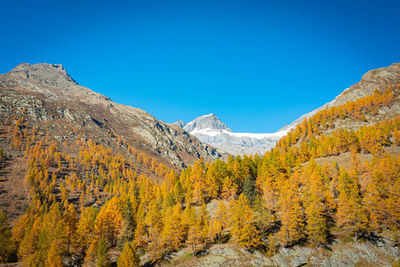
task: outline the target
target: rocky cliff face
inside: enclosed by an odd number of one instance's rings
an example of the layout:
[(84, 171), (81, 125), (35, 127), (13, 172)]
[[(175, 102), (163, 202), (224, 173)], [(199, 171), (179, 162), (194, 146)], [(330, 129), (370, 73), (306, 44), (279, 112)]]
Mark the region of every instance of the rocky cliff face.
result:
[(201, 157), (207, 160), (215, 159), (220, 156), (214, 148), (202, 143), (197, 139), (178, 127), (174, 127), (158, 120), (143, 110), (112, 102), (109, 98), (77, 84), (68, 74), (62, 65), (38, 64), (32, 65), (25, 63), (19, 65), (8, 73), (0, 75), (0, 116), (2, 120), (24, 115), (40, 127), (47, 130), (57, 139), (77, 138), (77, 133), (84, 135), (86, 139), (92, 139), (107, 146), (110, 142), (110, 137), (119, 137), (126, 143), (159, 159), (167, 164), (179, 167), (186, 166)]

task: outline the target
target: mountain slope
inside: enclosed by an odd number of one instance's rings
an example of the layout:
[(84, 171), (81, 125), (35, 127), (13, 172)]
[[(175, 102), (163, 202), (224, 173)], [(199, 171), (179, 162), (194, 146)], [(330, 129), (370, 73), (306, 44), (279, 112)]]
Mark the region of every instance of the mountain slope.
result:
[(289, 130), (293, 128), (300, 123), (305, 119), (311, 117), (320, 111), (324, 109), (329, 107), (338, 106), (344, 104), (348, 102), (354, 101), (360, 98), (371, 95), (377, 90), (381, 92), (386, 89), (394, 86), (400, 83), (400, 63), (395, 63), (390, 66), (376, 69), (369, 71), (363, 75), (361, 80), (357, 83), (346, 89), (332, 101), (312, 111), (301, 116), (290, 124), (279, 130)]
[[(208, 161), (220, 157), (215, 149), (205, 144), (178, 127), (170, 125), (158, 120), (143, 110), (115, 103), (108, 98), (76, 83), (67, 73), (61, 65), (39, 64), (31, 65), (23, 63), (6, 74), (0, 74), (0, 189), (0, 207), (13, 221), (24, 213), (31, 200), (25, 177), (29, 160), (27, 156), (32, 148), (35, 138), (41, 138), (43, 149), (56, 143), (59, 153), (67, 158), (80, 158), (83, 151), (76, 150), (92, 142), (98, 147), (102, 146), (123, 157), (128, 169), (132, 169), (134, 173), (145, 175), (154, 181), (162, 182), (169, 168), (177, 170), (189, 165), (201, 157)], [(78, 171), (73, 163), (71, 168), (68, 164), (62, 171), (54, 172), (61, 177), (74, 173), (84, 182), (87, 174), (84, 170)], [(107, 196), (100, 185), (99, 193), (92, 203), (102, 204)], [(72, 202), (80, 197), (71, 195)], [(98, 164), (99, 159), (93, 159), (92, 164)], [(60, 197), (58, 192), (55, 197)], [(60, 166), (65, 164), (61, 161)]]
[(165, 163), (180, 167), (189, 165), (197, 158), (202, 157), (208, 160), (219, 156), (213, 148), (203, 144), (179, 128), (171, 127), (167, 124), (158, 120), (143, 110), (113, 102), (108, 98), (76, 83), (67, 73), (61, 65), (40, 64), (30, 65), (25, 63), (18, 66), (8, 73), (0, 75), (1, 111), (0, 115), (2, 119), (8, 118), (11, 114), (16, 115), (24, 113), (25, 117), (31, 118), (34, 122), (50, 130), (51, 134), (60, 139), (74, 137), (73, 129), (84, 135), (84, 139), (95, 138), (97, 142), (108, 145), (110, 141), (110, 136), (116, 136), (123, 140), (126, 144), (150, 154)]
[[(284, 137), (277, 144), (278, 150), (299, 149), (296, 153), (300, 153), (303, 157), (323, 158), (335, 156), (337, 161), (349, 166), (351, 162), (344, 154), (351, 151), (356, 152), (370, 153), (381, 158), (384, 154), (397, 155), (396, 148), (386, 146), (393, 145), (397, 135), (397, 128), (395, 124), (400, 115), (400, 64), (394, 64), (389, 67), (371, 71), (366, 74), (360, 82), (347, 89), (333, 101), (321, 108), (303, 116), (303, 121), (295, 123)], [(339, 147), (333, 147), (332, 143), (339, 143)], [(320, 162), (330, 162), (322, 158)]]
[(381, 92), (387, 88), (394, 86), (392, 85), (400, 84), (400, 63), (395, 63), (390, 66), (376, 69), (369, 71), (363, 75), (361, 80), (347, 89), (336, 98), (332, 104), (332, 106), (336, 106), (373, 94), (376, 89)]

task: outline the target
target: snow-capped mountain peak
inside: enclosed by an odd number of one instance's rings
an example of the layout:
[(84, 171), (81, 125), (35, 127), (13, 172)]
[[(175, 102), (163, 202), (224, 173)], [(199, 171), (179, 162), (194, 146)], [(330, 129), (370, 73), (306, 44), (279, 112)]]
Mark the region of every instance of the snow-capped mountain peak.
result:
[(282, 136), (286, 135), (287, 131), (281, 131), (274, 133), (233, 133), (230, 128), (218, 118), (215, 114), (211, 113), (211, 114), (200, 116), (182, 127), (191, 134), (195, 136), (202, 142), (209, 144), (223, 152), (226, 152), (233, 155), (263, 153), (274, 147), (276, 143)]
[(220, 130), (224, 130), (230, 132), (231, 132), (227, 125), (222, 122), (214, 113), (209, 114), (201, 116), (197, 118), (186, 124), (183, 128), (185, 130), (189, 132), (191, 132), (205, 129)]

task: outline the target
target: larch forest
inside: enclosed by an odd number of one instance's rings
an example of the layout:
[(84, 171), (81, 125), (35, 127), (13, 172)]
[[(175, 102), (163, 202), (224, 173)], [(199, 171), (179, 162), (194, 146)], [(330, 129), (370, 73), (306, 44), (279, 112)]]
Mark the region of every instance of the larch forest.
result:
[[(281, 138), (273, 149), (262, 154), (235, 156), (225, 154), (215, 159), (200, 156), (183, 167), (171, 163), (126, 140), (110, 128), (102, 127), (108, 141), (101, 141), (72, 125), (72, 138), (56, 139), (49, 126), (32, 119), (32, 112), (25, 107), (12, 106), (12, 115), (2, 116), (0, 128), (0, 169), (5, 176), (13, 174), (26, 189), (27, 207), (9, 218), (10, 208), (0, 211), (0, 262), (21, 262), (26, 266), (110, 266), (167, 265), (172, 255), (185, 248), (193, 258), (203, 256), (209, 248), (219, 244), (232, 244), (251, 254), (257, 252), (272, 258), (281, 248), (304, 247), (318, 249), (319, 253), (325, 253), (334, 242), (370, 242), (382, 236), (389, 236), (394, 243), (399, 243), (400, 211), (400, 117), (392, 112), (384, 118), (376, 119), (383, 109), (389, 109), (399, 103), (400, 84), (394, 84), (368, 95), (340, 105), (328, 107), (305, 119)], [(337, 127), (346, 120), (360, 126), (355, 128)], [(8, 105), (3, 93), (1, 103), (2, 108)], [(10, 168), (17, 159), (18, 170)], [(4, 93), (11, 94), (11, 89), (2, 88)]]

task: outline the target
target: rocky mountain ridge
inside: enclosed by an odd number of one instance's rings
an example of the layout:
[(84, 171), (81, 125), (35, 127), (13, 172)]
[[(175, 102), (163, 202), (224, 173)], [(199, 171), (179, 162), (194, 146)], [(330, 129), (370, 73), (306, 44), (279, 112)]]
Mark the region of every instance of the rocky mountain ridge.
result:
[(393, 63), (392, 65), (368, 71), (367, 73), (363, 75), (360, 81), (346, 89), (333, 100), (331, 102), (327, 103), (322, 106), (315, 109), (310, 112), (305, 114), (301, 116), (290, 124), (280, 129), (280, 131), (289, 130), (295, 127), (305, 119), (311, 117), (318, 112), (326, 108), (335, 106), (339, 106), (348, 102), (354, 101), (360, 98), (373, 94), (375, 90), (382, 91), (395, 85), (400, 84), (400, 63)]
[(56, 137), (60, 139), (74, 138), (73, 128), (88, 138), (94, 138), (98, 143), (110, 144), (110, 134), (120, 137), (126, 144), (148, 153), (169, 165), (180, 167), (189, 165), (195, 160), (201, 157), (207, 160), (215, 159), (220, 156), (215, 149), (205, 144), (200, 143), (197, 139), (178, 127), (173, 127), (155, 118), (143, 110), (113, 102), (109, 98), (77, 84), (68, 74), (62, 65), (55, 65), (43, 63), (31, 65), (27, 63), (22, 63), (9, 72), (0, 76), (0, 118), (6, 119), (15, 115), (26, 116), (39, 125), (49, 130)]

